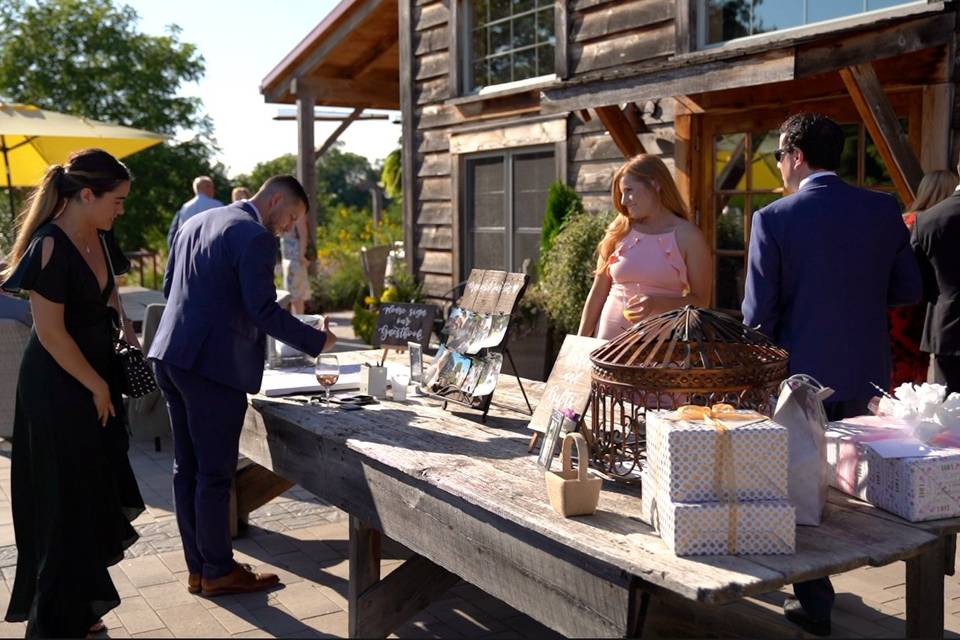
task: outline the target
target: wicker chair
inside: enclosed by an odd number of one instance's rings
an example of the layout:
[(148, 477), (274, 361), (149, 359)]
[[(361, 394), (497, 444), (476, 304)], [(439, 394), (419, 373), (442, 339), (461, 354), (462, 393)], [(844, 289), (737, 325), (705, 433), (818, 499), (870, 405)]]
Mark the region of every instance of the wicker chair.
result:
[(17, 320), (7, 319), (0, 319), (0, 437), (9, 439), (12, 435), (16, 400), (16, 391), (20, 364), (24, 350), (31, 333), (31, 329)]

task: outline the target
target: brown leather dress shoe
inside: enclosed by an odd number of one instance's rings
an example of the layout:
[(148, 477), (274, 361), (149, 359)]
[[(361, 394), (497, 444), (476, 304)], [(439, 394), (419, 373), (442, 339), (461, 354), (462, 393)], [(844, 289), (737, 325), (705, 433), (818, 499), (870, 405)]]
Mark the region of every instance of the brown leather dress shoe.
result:
[(230, 573), (219, 578), (210, 579), (202, 578), (201, 583), (203, 595), (208, 596), (216, 596), (230, 594), (258, 592), (267, 589), (279, 583), (279, 578), (276, 574), (262, 573), (254, 573), (250, 565), (238, 563)]
[(188, 585), (187, 589), (189, 593), (194, 594), (198, 594), (202, 591), (201, 576), (200, 574), (189, 573), (188, 578)]

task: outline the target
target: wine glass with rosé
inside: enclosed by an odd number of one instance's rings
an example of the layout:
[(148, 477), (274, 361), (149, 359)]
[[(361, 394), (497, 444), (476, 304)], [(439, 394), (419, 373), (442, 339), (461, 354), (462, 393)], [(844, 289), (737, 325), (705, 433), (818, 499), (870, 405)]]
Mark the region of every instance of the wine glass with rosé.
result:
[(319, 413), (326, 414), (335, 413), (335, 410), (330, 408), (330, 389), (337, 383), (340, 373), (340, 368), (337, 356), (326, 354), (321, 354), (316, 358), (315, 367), (315, 376), (317, 381), (325, 391), (325, 397), (324, 408)]

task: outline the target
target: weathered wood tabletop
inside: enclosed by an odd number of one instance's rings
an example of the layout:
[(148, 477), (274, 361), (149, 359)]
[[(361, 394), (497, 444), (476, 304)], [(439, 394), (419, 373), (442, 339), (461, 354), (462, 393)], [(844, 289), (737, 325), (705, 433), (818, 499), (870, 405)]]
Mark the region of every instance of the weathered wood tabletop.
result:
[[(797, 553), (783, 556), (732, 556), (676, 557), (641, 518), (637, 490), (606, 484), (594, 516), (564, 519), (547, 503), (543, 475), (527, 448), (526, 415), (495, 409), (485, 425), (467, 410), (446, 411), (434, 399), (417, 399), (404, 403), (385, 402), (356, 411), (319, 416), (316, 407), (292, 400), (254, 396), (242, 434), (241, 452), (258, 464), (324, 498), (351, 514), (350, 631), (353, 636), (386, 635), (461, 577), (567, 636), (628, 636), (640, 633), (647, 610), (663, 602), (700, 603), (706, 607), (773, 590), (790, 583), (862, 567), (907, 560), (907, 632), (914, 637), (943, 636), (943, 537), (881, 515), (873, 507), (830, 502), (821, 527), (797, 527)], [(379, 532), (407, 546), (415, 555), (382, 581), (379, 577)], [(504, 375), (493, 401), (521, 405), (515, 381)], [(380, 352), (340, 353), (341, 361), (375, 361)], [(525, 382), (528, 394), (539, 399), (543, 383)]]

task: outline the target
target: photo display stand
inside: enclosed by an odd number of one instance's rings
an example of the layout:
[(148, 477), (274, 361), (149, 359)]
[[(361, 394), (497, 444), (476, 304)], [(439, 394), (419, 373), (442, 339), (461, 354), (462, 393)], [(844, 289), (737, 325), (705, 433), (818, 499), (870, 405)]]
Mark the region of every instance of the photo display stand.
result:
[(482, 421), (486, 420), (505, 356), (513, 369), (526, 405), (526, 409), (503, 405), (509, 409), (532, 415), (533, 411), (508, 348), (510, 320), (529, 281), (527, 274), (475, 269), (470, 272), (462, 297), (443, 328), (446, 338), (424, 375), (423, 392), (444, 401), (444, 407), (450, 402), (482, 411)]

